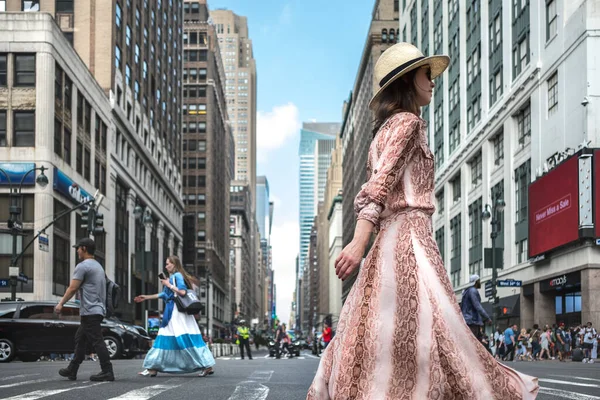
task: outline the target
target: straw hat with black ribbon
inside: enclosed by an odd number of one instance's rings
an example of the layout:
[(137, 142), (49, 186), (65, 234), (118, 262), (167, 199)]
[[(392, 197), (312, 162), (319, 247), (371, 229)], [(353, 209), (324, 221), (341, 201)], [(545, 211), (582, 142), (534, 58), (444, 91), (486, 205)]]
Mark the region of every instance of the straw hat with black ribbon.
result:
[(396, 80), (408, 72), (423, 66), (429, 66), (431, 73), (431, 80), (442, 74), (449, 64), (450, 58), (445, 55), (436, 55), (425, 57), (421, 51), (411, 44), (402, 42), (395, 44), (382, 53), (375, 66), (374, 73), (375, 79), (379, 84), (379, 88), (371, 100), (369, 105), (372, 105), (374, 100), (390, 85)]

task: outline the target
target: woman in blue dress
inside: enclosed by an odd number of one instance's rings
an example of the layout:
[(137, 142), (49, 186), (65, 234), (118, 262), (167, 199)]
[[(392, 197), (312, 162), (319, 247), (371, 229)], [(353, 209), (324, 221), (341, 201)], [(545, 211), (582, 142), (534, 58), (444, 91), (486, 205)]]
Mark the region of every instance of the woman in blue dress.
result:
[(169, 274), (169, 279), (162, 279), (163, 291), (158, 294), (137, 296), (134, 300), (137, 304), (145, 300), (162, 299), (165, 303), (162, 322), (153, 346), (146, 355), (143, 366), (146, 369), (138, 374), (145, 376), (155, 377), (158, 372), (171, 373), (190, 373), (200, 371), (199, 376), (203, 377), (214, 373), (213, 368), (215, 361), (210, 350), (203, 340), (202, 336), (194, 316), (179, 312), (174, 301), (175, 296), (185, 296), (188, 288), (192, 288), (192, 283), (196, 280), (184, 270), (178, 256), (169, 256), (166, 261), (166, 269)]

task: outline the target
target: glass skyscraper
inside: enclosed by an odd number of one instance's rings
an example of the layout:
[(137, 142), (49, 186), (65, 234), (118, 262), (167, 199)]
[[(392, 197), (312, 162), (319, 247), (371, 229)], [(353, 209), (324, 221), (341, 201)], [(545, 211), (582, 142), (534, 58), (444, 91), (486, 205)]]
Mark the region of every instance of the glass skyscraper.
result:
[(319, 201), (323, 201), (324, 188), (326, 183), (326, 172), (331, 160), (331, 151), (335, 144), (335, 139), (340, 129), (340, 123), (303, 123), (299, 151), (300, 162), (299, 181), (300, 202), (299, 207), (300, 229), (300, 249), (299, 260), (300, 272), (303, 268), (304, 261), (309, 245), (311, 230)]

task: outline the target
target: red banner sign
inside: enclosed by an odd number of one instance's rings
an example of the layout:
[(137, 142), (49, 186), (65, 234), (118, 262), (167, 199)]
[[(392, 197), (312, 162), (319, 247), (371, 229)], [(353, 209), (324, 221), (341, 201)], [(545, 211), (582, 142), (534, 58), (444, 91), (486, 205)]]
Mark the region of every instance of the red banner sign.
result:
[(528, 248), (530, 257), (534, 257), (561, 246), (577, 240), (579, 236), (579, 215), (578, 211), (579, 203), (578, 190), (579, 186), (578, 177), (578, 156), (573, 156), (542, 177), (538, 179), (529, 186), (529, 243)]

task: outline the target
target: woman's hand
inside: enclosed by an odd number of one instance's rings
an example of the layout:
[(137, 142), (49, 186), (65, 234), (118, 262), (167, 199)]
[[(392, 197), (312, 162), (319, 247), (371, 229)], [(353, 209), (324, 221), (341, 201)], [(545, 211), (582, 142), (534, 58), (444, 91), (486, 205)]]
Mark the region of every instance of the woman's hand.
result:
[(365, 245), (356, 240), (352, 240), (342, 251), (336, 259), (335, 263), (336, 273), (339, 279), (345, 280), (353, 273), (360, 264), (365, 250)]
[(171, 286), (170, 280), (168, 279), (162, 279), (161, 281), (162, 285), (170, 288)]
[(144, 295), (140, 295), (134, 298), (134, 302), (139, 303), (140, 303), (146, 300), (148, 298)]

